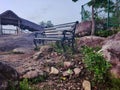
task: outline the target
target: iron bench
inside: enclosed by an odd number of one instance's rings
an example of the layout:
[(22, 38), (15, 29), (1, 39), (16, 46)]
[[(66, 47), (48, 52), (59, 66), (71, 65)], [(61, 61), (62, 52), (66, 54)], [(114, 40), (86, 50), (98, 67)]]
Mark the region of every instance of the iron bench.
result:
[(74, 50), (75, 38), (75, 34), (76, 26), (78, 23), (78, 21), (74, 22), (68, 23), (56, 25), (53, 27), (43, 29), (45, 30), (41, 32), (36, 32), (35, 35), (35, 37), (33, 41), (34, 41), (34, 45), (36, 46), (36, 49), (40, 43), (41, 44), (44, 45), (45, 43), (45, 41), (59, 41), (60, 42), (62, 47), (65, 53), (66, 50), (65, 47), (66, 44), (72, 47), (73, 51)]

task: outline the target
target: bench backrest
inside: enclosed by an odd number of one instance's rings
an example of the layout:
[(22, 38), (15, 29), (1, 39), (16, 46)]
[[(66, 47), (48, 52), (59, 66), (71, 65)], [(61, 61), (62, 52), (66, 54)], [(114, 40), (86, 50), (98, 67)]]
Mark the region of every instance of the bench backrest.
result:
[(45, 38), (43, 37), (53, 38), (51, 37), (56, 38), (63, 37), (64, 36), (63, 33), (66, 29), (66, 31), (70, 31), (73, 33), (68, 32), (64, 34), (68, 37), (74, 37), (75, 35), (76, 26), (78, 23), (78, 21), (75, 22), (67, 23), (64, 24), (54, 25), (54, 27), (46, 28), (43, 29), (45, 30), (38, 32), (35, 33), (35, 38), (43, 38), (41, 37)]
[(56, 25), (54, 27), (46, 28), (44, 29), (44, 33), (46, 37), (63, 37), (63, 31), (67, 30), (68, 31), (72, 31), (73, 33), (72, 34), (70, 33), (68, 32), (65, 34), (71, 37), (71, 34), (73, 36), (74, 33), (75, 35), (76, 24), (79, 22), (70, 22), (72, 23), (68, 23)]

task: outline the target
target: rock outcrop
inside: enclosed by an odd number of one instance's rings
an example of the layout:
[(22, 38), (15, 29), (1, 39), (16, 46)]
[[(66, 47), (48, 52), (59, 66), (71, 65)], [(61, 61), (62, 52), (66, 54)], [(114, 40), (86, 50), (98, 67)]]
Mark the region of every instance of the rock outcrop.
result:
[(77, 40), (77, 44), (78, 48), (81, 48), (81, 46), (85, 46), (94, 47), (102, 47), (103, 43), (103, 41), (106, 39), (102, 37), (92, 36), (86, 36), (84, 37), (78, 38)]
[(91, 21), (87, 21), (79, 23), (77, 27), (76, 32), (75, 32), (77, 36), (81, 36), (90, 35), (91, 31), (92, 23)]
[(111, 70), (110, 70), (112, 75), (117, 78), (120, 78), (120, 33), (117, 34), (107, 38), (104, 42), (104, 45), (103, 45), (101, 50), (98, 52), (101, 52), (106, 59), (107, 60), (112, 64), (112, 66)]
[(0, 90), (11, 90), (9, 89), (13, 87), (18, 88), (19, 82), (19, 75), (16, 70), (7, 64), (3, 62), (0, 61)]

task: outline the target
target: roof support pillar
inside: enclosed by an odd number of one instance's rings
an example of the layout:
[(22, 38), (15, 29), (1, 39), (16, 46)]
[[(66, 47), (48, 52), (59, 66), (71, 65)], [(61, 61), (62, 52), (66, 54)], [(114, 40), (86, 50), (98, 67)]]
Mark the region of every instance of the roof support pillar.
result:
[(21, 34), (20, 24), (20, 20), (18, 20), (17, 32), (17, 36), (20, 32)]
[(2, 30), (2, 26), (1, 19), (0, 17), (0, 35), (4, 34), (3, 33)]

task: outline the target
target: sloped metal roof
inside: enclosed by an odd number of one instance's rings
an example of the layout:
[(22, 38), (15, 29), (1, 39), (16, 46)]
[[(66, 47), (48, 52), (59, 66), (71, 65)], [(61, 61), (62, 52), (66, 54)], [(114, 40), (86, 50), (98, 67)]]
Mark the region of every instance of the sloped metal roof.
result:
[[(0, 15), (1, 24), (4, 25), (9, 25), (20, 26), (21, 29), (28, 29), (30, 31), (39, 31), (44, 29), (39, 25), (37, 24), (22, 18), (17, 15), (12, 11), (10, 10), (8, 10), (6, 11), (1, 14)], [(20, 23), (20, 25), (18, 25), (18, 20)]]

